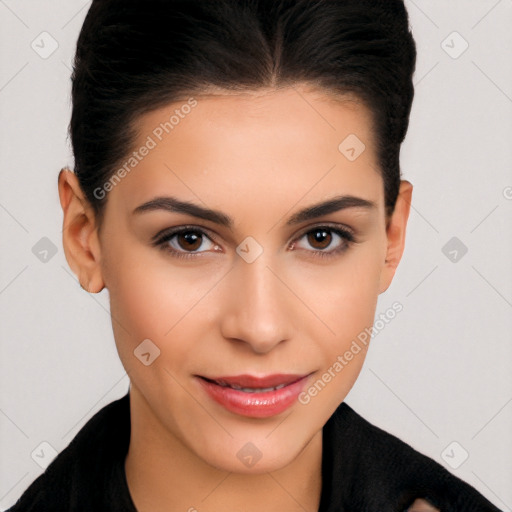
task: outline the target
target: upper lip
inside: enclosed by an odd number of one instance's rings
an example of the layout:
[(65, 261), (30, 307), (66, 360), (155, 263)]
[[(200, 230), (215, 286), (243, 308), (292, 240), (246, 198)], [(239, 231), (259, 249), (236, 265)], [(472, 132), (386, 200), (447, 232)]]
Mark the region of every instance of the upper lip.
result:
[(297, 381), (308, 375), (306, 374), (275, 374), (262, 377), (259, 377), (247, 374), (241, 374), (243, 375), (230, 376), (208, 377), (201, 376), (205, 379), (232, 386), (232, 385), (249, 388), (263, 388), (274, 387), (282, 384), (287, 385)]

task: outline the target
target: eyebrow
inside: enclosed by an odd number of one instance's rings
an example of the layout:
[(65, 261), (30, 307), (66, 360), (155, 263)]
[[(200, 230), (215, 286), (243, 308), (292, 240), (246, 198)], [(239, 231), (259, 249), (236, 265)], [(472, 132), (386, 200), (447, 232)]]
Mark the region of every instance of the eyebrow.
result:
[[(216, 210), (206, 208), (190, 202), (178, 200), (177, 198), (169, 196), (159, 196), (135, 208), (132, 214), (140, 214), (146, 212), (160, 210), (190, 215), (205, 220), (212, 222), (231, 229), (234, 224), (234, 220), (223, 212)], [(377, 205), (373, 202), (362, 198), (350, 195), (343, 195), (334, 197), (330, 199), (307, 207), (299, 211), (290, 217), (286, 224), (290, 226), (316, 218), (325, 215), (349, 208), (360, 208), (368, 210), (376, 209)]]

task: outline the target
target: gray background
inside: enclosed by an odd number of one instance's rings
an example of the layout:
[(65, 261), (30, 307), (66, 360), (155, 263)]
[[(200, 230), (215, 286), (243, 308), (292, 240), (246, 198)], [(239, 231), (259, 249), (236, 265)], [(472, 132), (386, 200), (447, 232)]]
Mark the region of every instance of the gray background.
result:
[[(408, 135), (402, 150), (402, 170), (415, 187), (405, 255), (391, 288), (379, 299), (377, 315), (398, 300), (405, 309), (375, 337), (364, 370), (346, 401), (360, 414), (446, 466), (506, 511), (512, 511), (512, 264), (512, 0), (410, 0), (406, 1), (418, 50), (415, 98)], [(0, 264), (1, 357), (0, 362), (0, 510), (9, 507), (52, 459), (52, 450), (61, 451), (90, 417), (103, 406), (127, 393), (129, 381), (117, 356), (111, 329), (107, 290), (93, 296), (82, 290), (67, 264), (62, 249), (62, 216), (57, 191), (57, 174), (64, 165), (73, 165), (66, 132), (70, 114), (70, 65), (76, 38), (90, 2), (79, 0), (54, 0), (45, 3), (26, 0), (0, 0), (0, 123), (0, 221), (2, 229)]]

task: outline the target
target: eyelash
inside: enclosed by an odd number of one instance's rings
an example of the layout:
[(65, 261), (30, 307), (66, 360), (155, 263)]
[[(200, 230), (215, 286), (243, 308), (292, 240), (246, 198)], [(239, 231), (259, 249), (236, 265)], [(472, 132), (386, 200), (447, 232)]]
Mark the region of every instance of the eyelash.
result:
[[(203, 252), (191, 251), (179, 251), (170, 247), (167, 243), (177, 235), (192, 232), (201, 236), (205, 236), (210, 239), (212, 243), (216, 244), (215, 240), (211, 237), (202, 229), (192, 226), (184, 226), (165, 232), (162, 236), (156, 235), (154, 245), (165, 252), (169, 253), (172, 257), (184, 259), (195, 258)], [(353, 233), (348, 229), (339, 227), (335, 227), (328, 225), (319, 225), (311, 228), (299, 235), (292, 243), (294, 244), (305, 236), (311, 233), (322, 230), (338, 235), (342, 239), (343, 243), (337, 248), (330, 251), (317, 250), (307, 251), (313, 253), (314, 257), (327, 258), (332, 258), (344, 252), (350, 248), (353, 243), (357, 243)]]

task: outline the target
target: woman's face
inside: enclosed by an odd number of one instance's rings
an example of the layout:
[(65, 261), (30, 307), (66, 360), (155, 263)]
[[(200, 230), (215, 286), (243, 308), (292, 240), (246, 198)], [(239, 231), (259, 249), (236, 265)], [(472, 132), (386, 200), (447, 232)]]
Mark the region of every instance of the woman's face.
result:
[[(139, 400), (141, 421), (173, 439), (210, 465), (233, 472), (265, 472), (286, 466), (308, 445), (349, 392), (361, 369), (367, 350), (362, 350), (341, 365), (337, 365), (360, 334), (372, 326), (378, 295), (388, 287), (401, 254), (403, 239), (408, 208), (397, 209), (390, 230), (386, 231), (383, 181), (378, 171), (369, 112), (358, 102), (337, 103), (318, 92), (304, 89), (288, 89), (266, 94), (205, 96), (174, 104), (141, 117), (135, 153), (128, 155), (123, 177), (108, 192), (98, 260), (101, 278), (109, 291), (115, 339), (120, 358), (131, 380), (131, 391)], [(241, 381), (252, 390), (236, 390), (204, 381), (229, 376), (265, 377), (277, 374), (294, 375), (288, 379), (279, 376), (274, 384), (305, 378), (278, 391), (255, 393), (254, 387), (271, 387), (271, 382)], [(312, 207), (340, 199), (335, 208)], [(261, 457), (256, 465), (244, 462), (246, 456)], [(190, 203), (188, 209), (176, 209), (177, 202)], [(310, 391), (319, 379), (324, 385)]]

